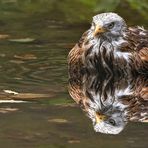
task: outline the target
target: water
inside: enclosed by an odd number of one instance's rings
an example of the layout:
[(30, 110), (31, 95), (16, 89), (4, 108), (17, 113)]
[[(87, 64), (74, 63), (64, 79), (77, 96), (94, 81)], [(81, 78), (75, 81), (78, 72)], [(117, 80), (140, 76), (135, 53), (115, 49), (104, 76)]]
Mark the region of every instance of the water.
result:
[[(102, 148), (109, 147), (118, 147), (123, 148), (127, 147), (132, 148), (145, 148), (147, 145), (147, 124), (143, 123), (129, 123), (123, 132), (116, 136), (99, 134), (94, 132), (91, 121), (89, 120), (70, 97), (67, 90), (68, 81), (67, 74), (67, 55), (69, 51), (78, 40), (83, 32), (89, 27), (89, 22), (96, 9), (94, 3), (79, 1), (78, 0), (72, 3), (69, 1), (51, 1), (36, 0), (38, 1), (29, 0), (25, 1), (21, 0), (0, 0), (0, 34), (2, 35), (0, 38), (0, 100), (23, 100), (28, 102), (18, 103), (0, 103), (0, 147), (4, 148), (15, 147), (45, 148), (74, 147), (80, 147), (84, 146), (89, 148), (98, 147)], [(140, 5), (126, 2), (125, 3), (119, 2), (116, 7), (106, 7), (110, 10), (114, 10), (126, 18), (129, 25), (135, 24), (147, 26), (147, 17), (146, 13), (147, 9), (144, 2)], [(101, 8), (104, 9), (105, 4), (101, 1)], [(128, 12), (124, 9), (128, 7)]]

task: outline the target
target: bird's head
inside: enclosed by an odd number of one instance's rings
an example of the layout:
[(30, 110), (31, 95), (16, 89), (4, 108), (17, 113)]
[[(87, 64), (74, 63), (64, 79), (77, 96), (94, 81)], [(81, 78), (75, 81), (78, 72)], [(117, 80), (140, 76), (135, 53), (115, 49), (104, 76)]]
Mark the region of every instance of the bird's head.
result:
[(107, 111), (109, 112), (103, 114), (101, 113), (95, 112), (94, 118), (93, 121), (94, 130), (97, 132), (103, 133), (106, 134), (119, 134), (124, 128), (127, 123), (124, 119), (124, 118), (121, 112), (119, 111), (114, 111), (116, 112), (111, 111)]
[(113, 13), (109, 12), (111, 13), (105, 13), (99, 14), (93, 17), (93, 19), (91, 29), (93, 36), (93, 37), (97, 37), (103, 35), (107, 37), (111, 36), (112, 37), (122, 36), (124, 31), (126, 30), (126, 24), (123, 18), (118, 15), (119, 14)]

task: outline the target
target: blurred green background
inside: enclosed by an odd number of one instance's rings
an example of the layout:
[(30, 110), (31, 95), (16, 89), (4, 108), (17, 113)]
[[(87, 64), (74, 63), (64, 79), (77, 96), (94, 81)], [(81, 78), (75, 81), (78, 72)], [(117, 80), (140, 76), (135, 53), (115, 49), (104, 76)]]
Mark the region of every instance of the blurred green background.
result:
[(90, 22), (92, 16), (98, 13), (110, 11), (117, 12), (127, 20), (129, 24), (133, 25), (137, 24), (138, 25), (147, 25), (148, 15), (147, 16), (148, 8), (148, 1), (146, 0), (73, 0), (75, 1), (67, 0), (0, 0), (0, 22), (1, 26), (9, 17), (9, 23), (10, 27), (15, 28), (14, 24), (12, 24), (12, 21), (17, 20), (25, 22), (35, 23), (38, 21), (42, 21), (45, 19), (49, 19), (63, 22), (72, 24), (77, 23), (86, 23)]

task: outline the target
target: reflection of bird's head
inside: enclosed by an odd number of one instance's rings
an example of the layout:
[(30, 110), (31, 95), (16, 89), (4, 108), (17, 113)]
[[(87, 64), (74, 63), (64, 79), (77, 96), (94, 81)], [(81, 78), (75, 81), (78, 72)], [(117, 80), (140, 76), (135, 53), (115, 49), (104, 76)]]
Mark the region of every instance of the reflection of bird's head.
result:
[(123, 116), (122, 112), (115, 110), (117, 111), (113, 111), (109, 109), (110, 110), (104, 113), (105, 114), (96, 112), (90, 112), (94, 114), (90, 116), (92, 117), (91, 118), (93, 122), (94, 129), (97, 133), (98, 132), (106, 134), (119, 134), (124, 128), (126, 124), (126, 122), (124, 118), (124, 114)]
[(106, 34), (107, 36), (110, 35), (114, 36), (118, 36), (122, 35), (122, 33), (126, 28), (126, 24), (124, 20), (118, 15), (115, 13), (103, 13), (98, 15), (97, 15), (93, 17), (93, 19), (91, 29), (93, 33), (94, 38), (95, 37), (101, 34)]
[(96, 115), (96, 122), (94, 125), (94, 130), (97, 132), (99, 132), (107, 134), (117, 134), (121, 132), (124, 128), (126, 124), (126, 123), (123, 119), (122, 115), (119, 113), (114, 113), (109, 116), (104, 117), (104, 119), (102, 120), (98, 120), (97, 118), (100, 118), (98, 117), (97, 116), (99, 115)]

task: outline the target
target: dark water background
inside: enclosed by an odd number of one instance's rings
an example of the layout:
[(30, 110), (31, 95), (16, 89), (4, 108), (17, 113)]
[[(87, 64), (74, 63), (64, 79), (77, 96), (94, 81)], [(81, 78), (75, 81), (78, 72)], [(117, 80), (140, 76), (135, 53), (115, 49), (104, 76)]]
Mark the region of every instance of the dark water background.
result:
[[(72, 147), (83, 148), (106, 148), (110, 147), (127, 148), (146, 148), (148, 144), (148, 131), (147, 133), (148, 126), (143, 123), (130, 123), (124, 131), (120, 134), (115, 136), (99, 134), (94, 132), (90, 121), (75, 104), (68, 94), (67, 89), (67, 54), (72, 47), (78, 40), (83, 32), (88, 28), (92, 16), (95, 14), (106, 11), (112, 11), (117, 12), (126, 20), (129, 25), (141, 25), (146, 27), (148, 24), (148, 18), (147, 14), (148, 10), (148, 4), (147, 0), (91, 0), (77, 0), (73, 1), (69, 0), (0, 0), (0, 100), (19, 99), (27, 101), (22, 103), (0, 103), (0, 148), (67, 148)], [(9, 91), (10, 90), (19, 93), (15, 95)]]

